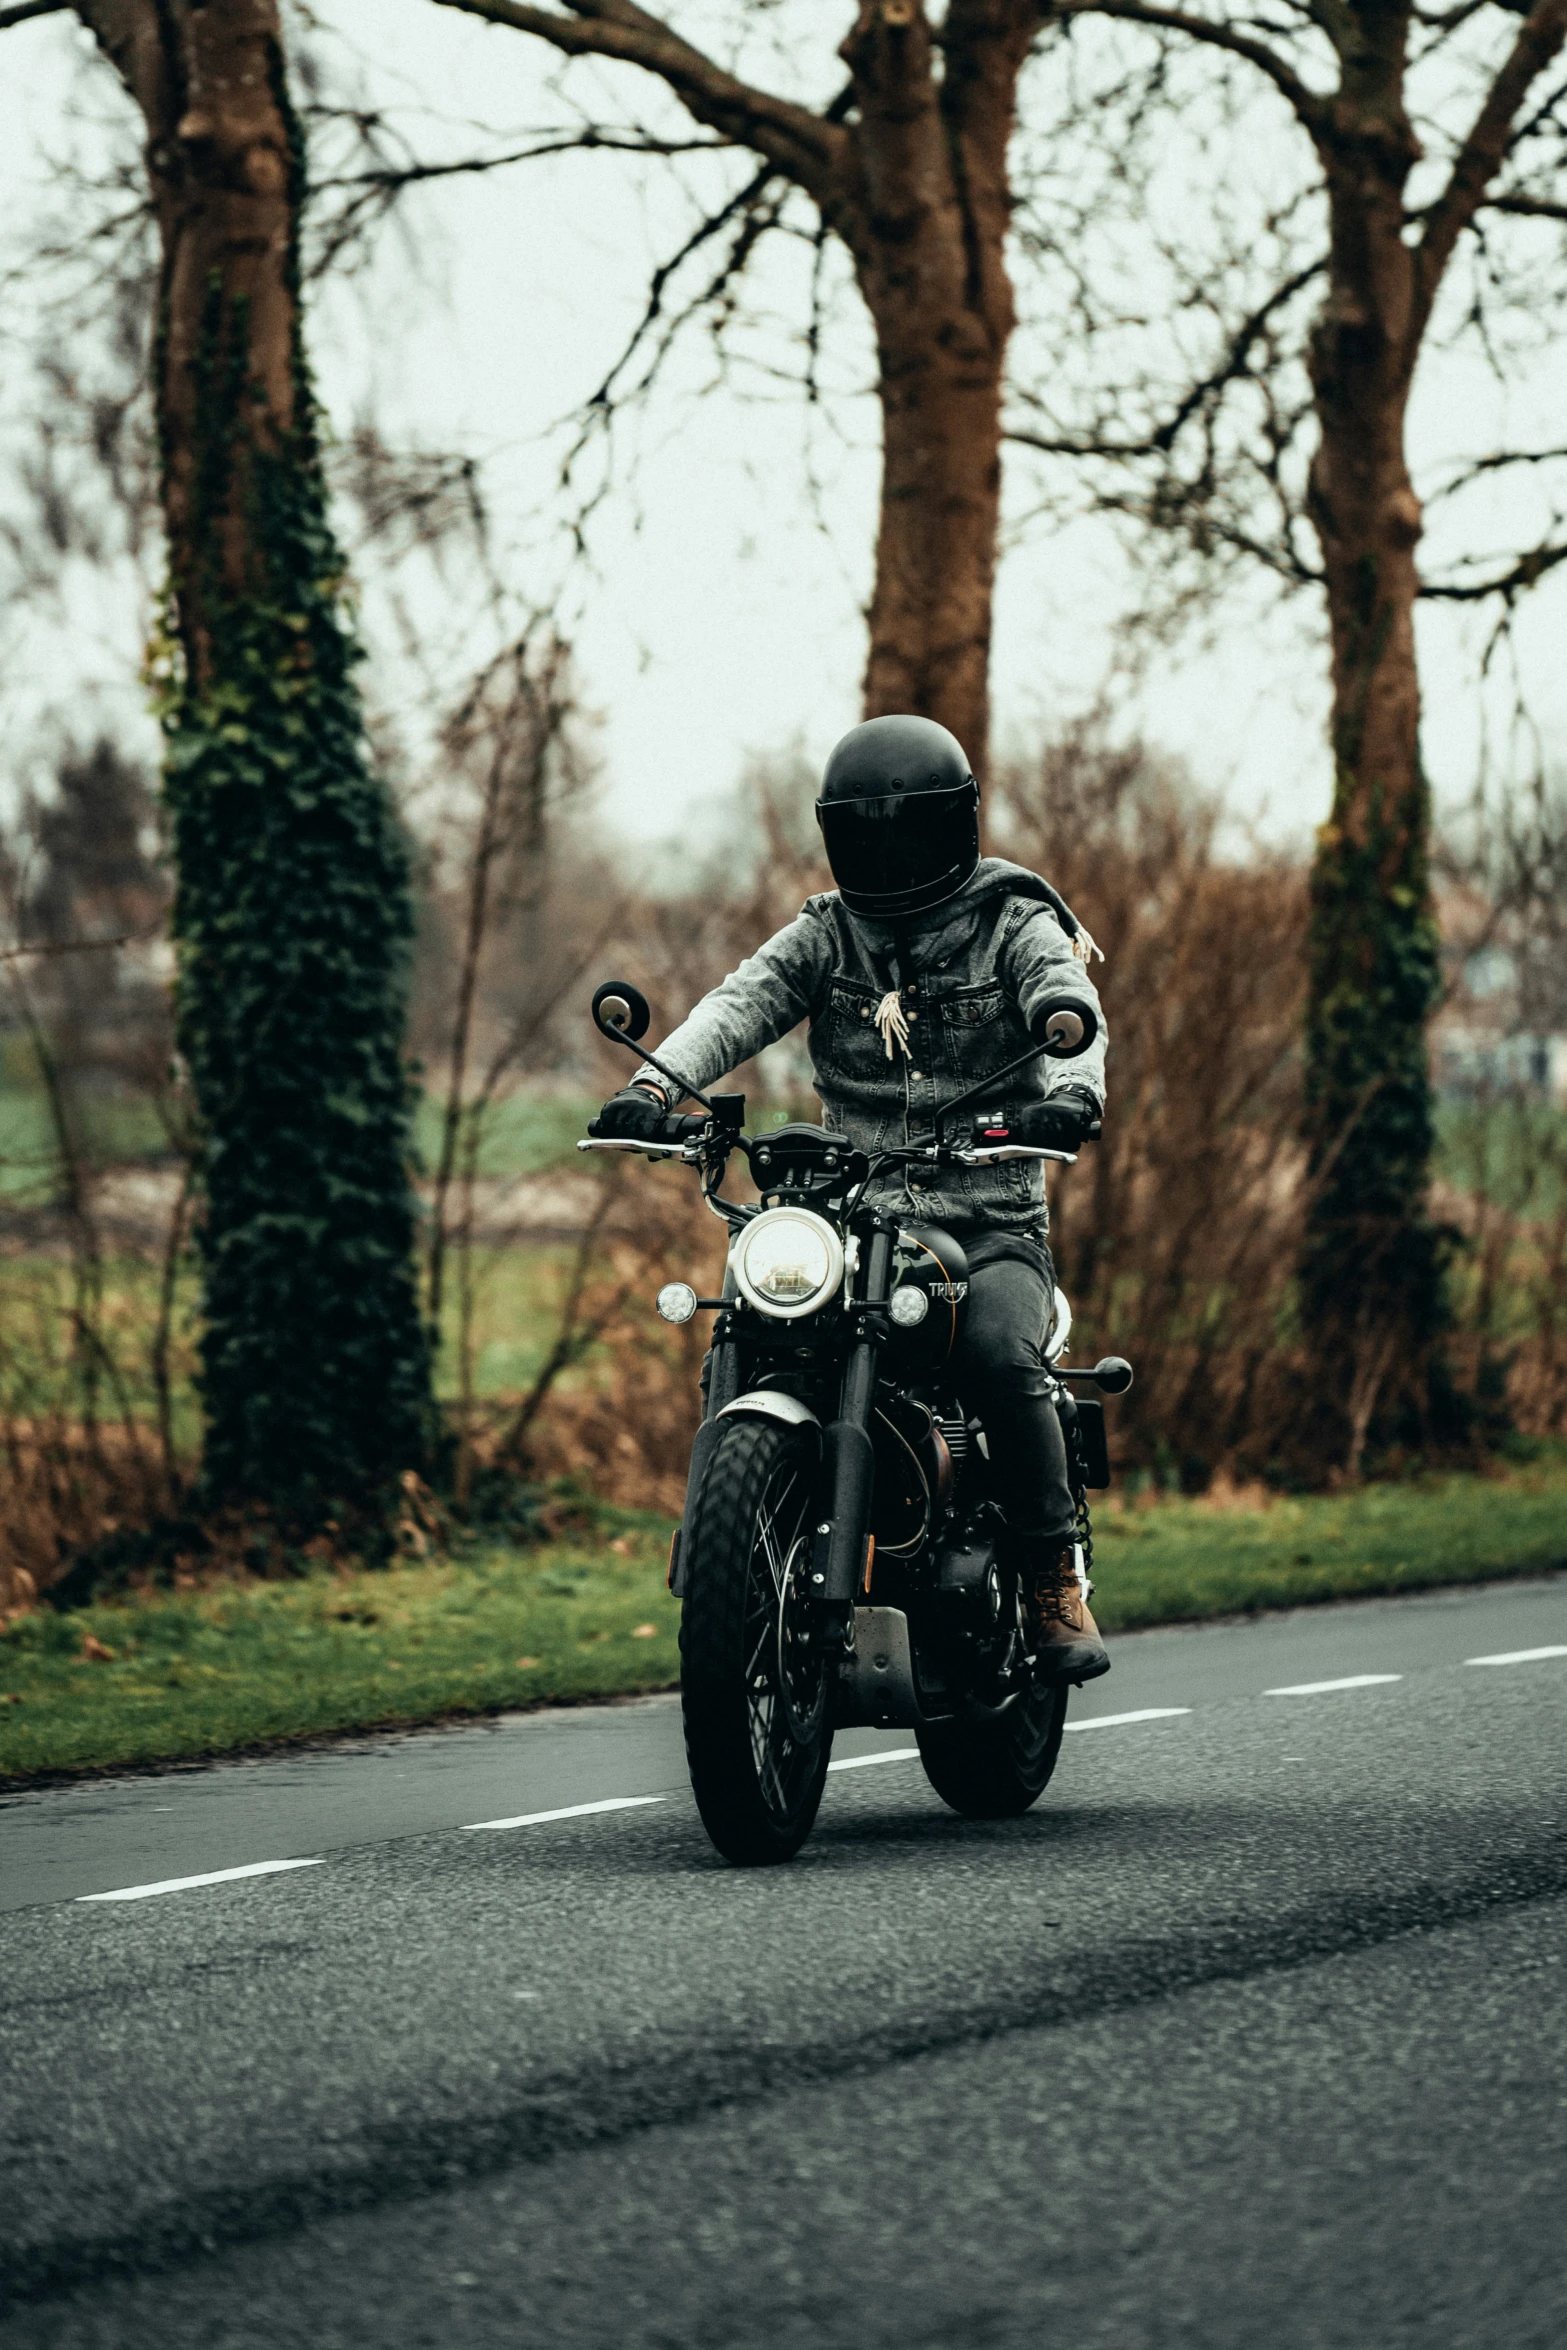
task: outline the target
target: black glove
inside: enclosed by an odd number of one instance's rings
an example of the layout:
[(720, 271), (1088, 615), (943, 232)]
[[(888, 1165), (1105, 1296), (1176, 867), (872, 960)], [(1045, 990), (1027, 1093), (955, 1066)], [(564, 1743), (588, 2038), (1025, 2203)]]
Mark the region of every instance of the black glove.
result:
[(596, 1139), (632, 1140), (676, 1147), (707, 1123), (705, 1117), (670, 1114), (661, 1098), (646, 1087), (635, 1083), (614, 1095), (588, 1124), (589, 1135)]
[[(1028, 1104), (1010, 1123), (1007, 1140), (1030, 1147), (1075, 1152), (1085, 1140), (1098, 1138), (1102, 1111), (1092, 1095), (1082, 1088), (1066, 1088), (1053, 1092), (1045, 1101)], [(976, 1142), (983, 1140), (976, 1132)]]

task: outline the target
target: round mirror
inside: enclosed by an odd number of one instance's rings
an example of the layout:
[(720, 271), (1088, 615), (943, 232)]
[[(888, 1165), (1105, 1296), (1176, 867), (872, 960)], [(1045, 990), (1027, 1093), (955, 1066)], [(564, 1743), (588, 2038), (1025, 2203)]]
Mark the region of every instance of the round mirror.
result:
[(622, 1041), (637, 1041), (645, 1035), (651, 1023), (651, 1011), (645, 996), (628, 982), (608, 981), (599, 987), (592, 1000), (592, 1016), (601, 1033)]
[(1082, 999), (1064, 997), (1053, 1000), (1036, 1011), (1031, 1022), (1035, 1037), (1043, 1035), (1045, 1053), (1052, 1059), (1077, 1058), (1091, 1046), (1098, 1032), (1099, 1022), (1093, 1007)]

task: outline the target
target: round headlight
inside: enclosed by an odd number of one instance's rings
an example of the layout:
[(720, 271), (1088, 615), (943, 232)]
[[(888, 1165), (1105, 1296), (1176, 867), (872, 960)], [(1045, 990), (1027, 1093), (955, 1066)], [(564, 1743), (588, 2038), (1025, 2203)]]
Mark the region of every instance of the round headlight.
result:
[(929, 1298), (924, 1290), (916, 1286), (905, 1284), (893, 1290), (889, 1303), (890, 1318), (897, 1327), (907, 1329), (916, 1327), (925, 1320), (929, 1312)]
[(668, 1323), (682, 1325), (690, 1321), (697, 1310), (697, 1294), (689, 1284), (682, 1282), (670, 1282), (660, 1289), (655, 1302), (657, 1314)]
[(745, 1298), (761, 1312), (775, 1318), (794, 1318), (815, 1310), (834, 1293), (842, 1279), (845, 1253), (837, 1232), (825, 1219), (805, 1209), (783, 1208), (765, 1211), (748, 1224), (734, 1246), (733, 1264), (737, 1283)]

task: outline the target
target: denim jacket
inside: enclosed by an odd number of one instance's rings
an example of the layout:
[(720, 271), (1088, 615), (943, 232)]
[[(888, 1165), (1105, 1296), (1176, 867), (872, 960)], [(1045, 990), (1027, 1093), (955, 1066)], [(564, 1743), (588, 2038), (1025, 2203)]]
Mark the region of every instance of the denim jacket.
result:
[[(1069, 992), (1099, 1007), (1097, 995), (1034, 874), (1007, 861), (986, 858), (958, 896), (900, 933), (850, 913), (835, 892), (811, 897), (800, 914), (708, 993), (667, 1040), (659, 1056), (691, 1085), (706, 1088), (808, 1019), (808, 1047), (825, 1122), (870, 1154), (929, 1133), (936, 1109), (1029, 1049), (1028, 1016), (1050, 996)], [(961, 1232), (984, 1228), (1043, 1234), (1048, 1224), (1041, 1162), (1011, 1161), (973, 1169), (887, 1170), (871, 1189), (883, 1203)], [(1069, 1062), (1040, 1059), (1011, 1078), (1000, 1104), (1009, 1114), (1066, 1086), (1084, 1088), (1104, 1104), (1105, 1035), (1102, 1028), (1089, 1052)], [(908, 1027), (909, 1049), (889, 1052), (874, 1017), (879, 1002), (896, 985)], [(639, 1075), (659, 1084), (659, 1074), (645, 1063)]]

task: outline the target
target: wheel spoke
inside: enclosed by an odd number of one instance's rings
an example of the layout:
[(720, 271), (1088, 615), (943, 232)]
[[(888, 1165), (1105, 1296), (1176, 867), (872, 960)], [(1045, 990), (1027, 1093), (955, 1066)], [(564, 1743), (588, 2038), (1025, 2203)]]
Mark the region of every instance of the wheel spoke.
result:
[(783, 1589), (785, 1562), (779, 1551), (771, 1512), (763, 1512), (758, 1522), (758, 1540), (765, 1557), (772, 1579), (775, 1595), (781, 1597)]
[(755, 1686), (759, 1665), (771, 1644), (773, 1628), (770, 1616), (761, 1626), (756, 1640), (746, 1657), (744, 1669), (746, 1685), (749, 1690)]
[[(749, 1739), (759, 1792), (770, 1809), (786, 1815), (797, 1798), (802, 1765), (809, 1770), (812, 1749), (801, 1745), (791, 1722), (799, 1702), (786, 1689), (782, 1638), (785, 1615), (797, 1598), (790, 1577), (808, 1492), (798, 1470), (791, 1466), (764, 1493), (756, 1512), (742, 1646)], [(804, 1705), (798, 1712), (807, 1715), (814, 1709)]]

